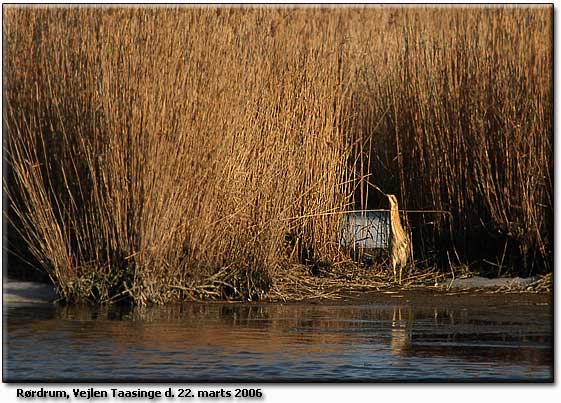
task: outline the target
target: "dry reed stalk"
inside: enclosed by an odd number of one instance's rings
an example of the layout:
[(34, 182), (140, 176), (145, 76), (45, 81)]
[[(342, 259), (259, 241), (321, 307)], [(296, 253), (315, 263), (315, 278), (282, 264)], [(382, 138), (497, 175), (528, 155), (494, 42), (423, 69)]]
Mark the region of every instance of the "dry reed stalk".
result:
[[(414, 228), (423, 259), (436, 249), (457, 248), (466, 260), (482, 258), (475, 253), (494, 236), (511, 267), (521, 255), (527, 273), (541, 262), (550, 271), (552, 239), (552, 164), (551, 7), (458, 8), (366, 8), (110, 8), (4, 7), (5, 73), (4, 147), (8, 170), (3, 183), (10, 202), (5, 212), (11, 228), (69, 301), (113, 302), (125, 298), (138, 304), (161, 303), (180, 298), (224, 297), (224, 283), (250, 281), (255, 289), (228, 298), (246, 298), (266, 292), (287, 265), (320, 259), (335, 261), (341, 257), (339, 211), (368, 208), (374, 197), (365, 178), (370, 178), (387, 192), (396, 194), (403, 209), (451, 211), (454, 220), (436, 217), (431, 229)], [(303, 284), (308, 291), (322, 284)]]
[(524, 291), (529, 291), (539, 293), (552, 293), (554, 288), (553, 279), (553, 273), (549, 273), (544, 276), (540, 278), (535, 282), (528, 286)]
[(31, 7), (5, 9), (6, 65), (7, 80), (6, 147), (12, 175), (5, 182), (14, 212), (7, 215), (21, 220), (17, 227), (32, 253), (56, 283), (66, 300), (114, 301), (116, 295), (140, 304), (161, 303), (178, 298), (188, 289), (214, 296), (212, 289), (238, 277), (239, 282), (259, 277), (247, 293), (233, 294), (233, 298), (247, 298), (268, 290), (268, 273), (286, 259), (284, 241), (288, 233), (298, 239), (300, 249), (319, 256), (337, 256), (339, 219), (331, 217), (288, 218), (344, 208), (346, 188), (340, 186), (347, 161), (344, 133), (346, 83), (342, 73), (342, 17), (314, 10), (254, 9), (41, 8)]
[[(413, 217), (419, 255), (427, 258), (435, 249), (445, 260), (446, 252), (458, 249), (466, 262), (482, 264), (492, 275), (498, 268), (486, 266), (483, 259), (492, 260), (508, 248), (507, 259), (512, 272), (524, 275), (552, 269), (553, 202), (552, 193), (552, 12), (552, 7), (483, 7), (435, 8), (402, 8), (374, 10), (362, 19), (361, 28), (352, 31), (351, 41), (357, 49), (355, 89), (353, 93), (358, 114), (356, 132), (362, 144), (358, 147), (360, 152), (366, 147), (373, 157), (363, 170), (373, 174), (376, 183), (389, 193), (396, 193), (403, 209), (433, 209), (450, 211), (454, 219), (436, 216), (431, 226), (423, 226), (422, 217)], [(369, 51), (359, 53), (367, 42)]]
[[(267, 299), (274, 301), (298, 301), (315, 299), (326, 300), (341, 299), (358, 292), (396, 290), (396, 284), (392, 280), (393, 273), (384, 266), (372, 267), (363, 267), (350, 263), (340, 263), (320, 270), (319, 273), (313, 274), (308, 266), (296, 265), (282, 268), (275, 272), (272, 288), (268, 294)], [(429, 269), (421, 269), (413, 273), (407, 273), (399, 287), (401, 289), (425, 288), (434, 286), (438, 283), (443, 281), (446, 275), (433, 268)]]

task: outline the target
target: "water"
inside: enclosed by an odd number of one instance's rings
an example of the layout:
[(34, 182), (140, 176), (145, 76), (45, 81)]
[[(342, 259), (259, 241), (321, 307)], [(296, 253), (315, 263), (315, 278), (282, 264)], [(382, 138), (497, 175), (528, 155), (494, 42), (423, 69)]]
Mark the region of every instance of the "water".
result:
[(24, 381), (141, 381), (154, 382), (237, 381), (367, 381), (371, 382), (474, 381), (552, 381), (552, 309), (548, 299), (534, 296), (442, 296), (399, 294), (383, 295), (342, 304), (186, 304), (140, 311), (127, 308), (96, 309), (84, 307), (67, 307), (44, 304), (4, 307), (4, 380), (9, 382)]

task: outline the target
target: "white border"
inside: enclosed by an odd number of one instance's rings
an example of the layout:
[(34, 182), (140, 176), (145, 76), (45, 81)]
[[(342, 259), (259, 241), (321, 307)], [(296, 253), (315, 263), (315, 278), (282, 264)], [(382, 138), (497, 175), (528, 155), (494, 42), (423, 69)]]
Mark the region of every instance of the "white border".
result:
[[(210, 402), (216, 400), (254, 402), (323, 402), (389, 402), (393, 403), (402, 401), (419, 403), (482, 402), (523, 402), (554, 401), (554, 396), (559, 396), (559, 385), (491, 385), (481, 384), (459, 385), (414, 385), (352, 384), (348, 385), (332, 384), (307, 385), (303, 384), (261, 384), (248, 387), (259, 387), (264, 391), (265, 399), (208, 399), (203, 401)], [(16, 399), (16, 385), (3, 383), (0, 387), (0, 400), (8, 402), (23, 402), (27, 400)], [(555, 252), (561, 251), (558, 231), (559, 225), (559, 193), (555, 191)], [(555, 96), (555, 155), (559, 156), (558, 118), (559, 98)], [(554, 51), (555, 65), (554, 77), (559, 78), (558, 42), (559, 38), (558, 31), (555, 23), (554, 43), (555, 47)], [(68, 385), (44, 384), (44, 388), (71, 391), (73, 387), (87, 387), (91, 385)], [(431, 2), (439, 4), (454, 4), (477, 3), (470, 1), (459, 1), (454, 0)], [(116, 387), (124, 390), (128, 385), (103, 385), (97, 384), (91, 386), (97, 389)], [(561, 173), (559, 161), (556, 157), (554, 178), (559, 178)], [(330, 4), (363, 4), (369, 2), (359, 1), (343, 1)], [(155, 387), (163, 391), (166, 386), (180, 387), (180, 385), (162, 385), (144, 386), (148, 389)], [(63, 402), (64, 400), (35, 399), (29, 401), (37, 403), (44, 401)], [(559, 323), (559, 310), (555, 304), (555, 323)], [(237, 385), (231, 384), (217, 386), (233, 390)], [(213, 384), (203, 384), (199, 388), (208, 390), (212, 388)], [(167, 402), (181, 402), (181, 400), (160, 399), (154, 401)], [(264, 2), (251, 0), (246, 2), (252, 4), (264, 4)], [(239, 4), (238, 2), (213, 2), (204, 3)], [(112, 399), (98, 399), (92, 401), (99, 402), (114, 401)], [(560, 5), (561, 0), (553, 1), (556, 10)], [(169, 2), (157, 0), (149, 3), (165, 4)], [(555, 368), (557, 368), (559, 354), (556, 350)], [(315, 0), (304, 2), (309, 4), (323, 3)], [(496, 1), (495, 4), (510, 4), (513, 2)], [(131, 384), (128, 388), (133, 389), (143, 385)], [(140, 402), (145, 400), (135, 399), (128, 399), (129, 402)], [(559, 333), (555, 332), (555, 346), (556, 348)], [(41, 1), (33, 0), (25, 3), (42, 3)], [(423, 4), (427, 2), (412, 1), (413, 4)], [(95, 3), (116, 3), (106, 0)], [(28, 388), (32, 385), (21, 384), (20, 387)], [(121, 3), (139, 3), (134, 1), (124, 1)], [(559, 288), (555, 282), (555, 296)], [(271, 1), (270, 3), (288, 3), (280, 1)], [(559, 260), (557, 257), (555, 266), (557, 270)], [(188, 1), (183, 3), (190, 4), (199, 2)], [(531, 2), (514, 2), (521, 4), (528, 4)], [(303, 2), (290, 2), (298, 5)], [(556, 181), (556, 190), (560, 184)], [(378, 3), (392, 3), (386, 1)], [(200, 401), (198, 398), (191, 401)], [(69, 3), (64, 1), (59, 3)]]

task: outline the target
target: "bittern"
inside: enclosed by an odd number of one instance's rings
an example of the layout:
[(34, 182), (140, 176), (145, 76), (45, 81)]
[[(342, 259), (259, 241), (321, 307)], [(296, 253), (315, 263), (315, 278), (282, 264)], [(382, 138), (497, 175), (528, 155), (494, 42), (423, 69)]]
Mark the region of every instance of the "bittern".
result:
[(390, 264), (392, 267), (395, 281), (397, 277), (397, 269), (399, 269), (399, 284), (401, 284), (402, 278), (402, 272), (407, 263), (410, 256), (411, 246), (411, 242), (407, 234), (402, 227), (400, 220), (397, 198), (391, 194), (387, 194), (390, 205), (390, 235), (389, 240)]

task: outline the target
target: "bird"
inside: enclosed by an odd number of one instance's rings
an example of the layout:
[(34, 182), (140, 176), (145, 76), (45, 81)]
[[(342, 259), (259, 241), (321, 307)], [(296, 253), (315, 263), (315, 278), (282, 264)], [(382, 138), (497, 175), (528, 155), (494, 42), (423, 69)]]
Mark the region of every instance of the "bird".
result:
[(401, 284), (402, 278), (402, 272), (410, 257), (411, 246), (411, 242), (407, 234), (404, 230), (401, 224), (399, 214), (398, 204), (396, 196), (391, 194), (387, 194), (390, 206), (390, 234), (389, 245), (390, 265), (392, 266), (394, 277), (394, 282), (397, 278), (397, 269), (399, 269), (399, 284)]

